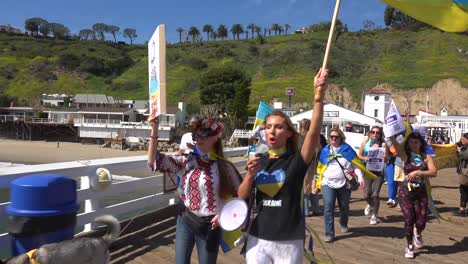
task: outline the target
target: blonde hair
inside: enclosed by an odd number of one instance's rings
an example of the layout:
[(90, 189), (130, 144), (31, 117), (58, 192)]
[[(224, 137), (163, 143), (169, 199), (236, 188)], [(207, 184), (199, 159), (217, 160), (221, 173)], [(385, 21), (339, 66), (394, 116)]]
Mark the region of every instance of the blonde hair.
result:
[(339, 135), (341, 139), (341, 143), (345, 142), (346, 138), (346, 137), (341, 129), (337, 128), (332, 128), (328, 133), (328, 137), (330, 140), (330, 136), (332, 132), (337, 132)]
[(283, 118), (288, 130), (293, 134), (287, 141), (287, 147), (288, 151), (295, 152), (299, 150), (300, 148), (300, 141), (301, 135), (298, 133), (289, 117), (284, 112), (280, 111), (275, 111), (266, 117), (265, 122), (266, 123), (269, 117), (274, 116), (279, 116)]

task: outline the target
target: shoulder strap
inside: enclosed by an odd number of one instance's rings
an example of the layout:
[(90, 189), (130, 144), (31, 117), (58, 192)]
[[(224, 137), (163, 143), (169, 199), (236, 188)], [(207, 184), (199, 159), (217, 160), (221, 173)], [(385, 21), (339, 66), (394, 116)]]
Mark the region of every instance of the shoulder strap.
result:
[(345, 170), (343, 166), (339, 161), (337, 157), (333, 158), (336, 159), (336, 160), (340, 167), (343, 173), (343, 174), (347, 180), (352, 180), (352, 177), (351, 179), (349, 178), (347, 172), (346, 174)]

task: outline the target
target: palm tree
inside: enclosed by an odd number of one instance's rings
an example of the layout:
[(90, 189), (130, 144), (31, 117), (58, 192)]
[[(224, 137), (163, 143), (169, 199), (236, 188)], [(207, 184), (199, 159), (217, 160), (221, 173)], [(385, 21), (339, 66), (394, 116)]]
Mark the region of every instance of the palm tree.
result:
[(251, 35), (252, 33), (251, 37), (253, 40), (254, 36), (254, 32), (257, 26), (253, 23), (250, 23), (247, 27), (247, 29), (251, 30)]
[(175, 30), (179, 33), (179, 43), (182, 43), (182, 34), (185, 30), (181, 27), (179, 27)]
[(218, 37), (219, 37), (223, 40), (228, 37), (228, 30), (226, 26), (221, 24), (217, 29), (217, 33)]
[(284, 25), (285, 31), (286, 36), (288, 34), (288, 30), (292, 27), (288, 24), (286, 24)]
[(233, 35), (234, 40), (237, 35), (237, 39), (239, 39), (239, 35), (243, 33), (244, 31), (244, 30), (241, 24), (235, 24), (231, 27), (231, 31)]
[(263, 33), (264, 37), (266, 37), (267, 33), (267, 28), (264, 28), (264, 35)]
[(257, 26), (255, 27), (255, 31), (257, 34), (257, 36), (258, 38), (261, 32), (261, 27)]
[(195, 38), (200, 35), (200, 32), (197, 27), (193, 26), (189, 28), (188, 35), (191, 36), (192, 36), (192, 42), (195, 42)]
[(209, 40), (209, 36), (212, 31), (213, 33), (213, 29), (212, 25), (207, 24), (203, 26), (203, 32), (206, 32), (207, 36), (207, 43)]
[(218, 35), (216, 31), (212, 31), (214, 32), (210, 32), (212, 33), (210, 34), (212, 39), (213, 39), (215, 42), (218, 37)]
[(277, 34), (280, 30), (280, 25), (276, 23), (274, 24), (272, 24), (271, 29), (272, 30), (275, 32), (275, 37)]

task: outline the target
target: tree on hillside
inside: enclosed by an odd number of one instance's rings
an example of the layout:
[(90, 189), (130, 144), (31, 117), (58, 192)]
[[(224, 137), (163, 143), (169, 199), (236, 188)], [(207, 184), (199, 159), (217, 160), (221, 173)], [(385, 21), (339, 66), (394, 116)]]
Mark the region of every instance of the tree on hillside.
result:
[(131, 46), (133, 44), (133, 40), (138, 36), (136, 33), (136, 29), (130, 28), (125, 28), (123, 32), (123, 36), (126, 38), (129, 38), (131, 42)]
[(100, 40), (105, 40), (105, 36), (104, 33), (105, 33), (107, 29), (107, 25), (103, 23), (95, 23), (92, 27), (93, 30), (95, 34), (96, 35), (100, 36)]
[(292, 27), (288, 24), (285, 24), (284, 27), (286, 36), (288, 34), (288, 30)]
[(275, 23), (276, 24), (272, 24), (271, 29), (273, 32), (274, 30), (275, 36), (276, 36), (280, 30), (281, 28), (279, 24)]
[(179, 33), (179, 43), (182, 43), (182, 34), (185, 30), (181, 27), (179, 27), (175, 30)]
[(261, 27), (257, 26), (255, 28), (255, 32), (257, 35), (257, 37), (259, 37), (261, 33)]
[(47, 37), (48, 37), (48, 36), (51, 31), (50, 25), (49, 23), (45, 23), (40, 26), (39, 31), (42, 35), (42, 36)]
[(392, 7), (387, 6), (384, 12), (384, 21), (385, 25), (394, 29), (401, 30), (403, 29), (416, 30), (422, 27), (430, 27), (430, 26), (420, 21), (416, 20), (411, 17)]
[(116, 33), (117, 35), (120, 29), (120, 27), (113, 25), (107, 25), (105, 31), (110, 33), (110, 35), (111, 33), (114, 39), (114, 42), (116, 42)]
[(208, 24), (207, 24), (203, 26), (203, 33), (204, 31), (207, 35), (207, 42), (209, 42), (210, 38), (210, 33), (213, 32), (213, 26)]
[(222, 24), (217, 28), (217, 33), (218, 35), (221, 39), (222, 40), (226, 39), (228, 36), (228, 30), (226, 26)]
[(25, 30), (28, 31), (33, 35), (34, 32), (37, 37), (41, 26), (48, 23), (47, 20), (38, 17), (34, 17), (25, 20)]
[(365, 20), (364, 22), (363, 20), (363, 30), (366, 31), (374, 31), (376, 29), (376, 25), (373, 21), (369, 20)]
[(279, 35), (282, 35), (284, 31), (283, 27), (281, 25), (279, 28)]
[(188, 35), (192, 37), (192, 42), (195, 42), (196, 36), (197, 38), (200, 34), (200, 32), (198, 28), (194, 26), (190, 27), (190, 28), (188, 32)]
[(83, 29), (79, 31), (79, 38), (84, 40), (88, 40), (88, 38), (92, 37), (94, 33), (94, 31), (90, 29)]
[(54, 38), (58, 38), (63, 39), (69, 35), (70, 34), (70, 30), (67, 27), (60, 23), (49, 23), (48, 25), (50, 33), (52, 33)]
[(213, 31), (213, 33), (212, 31), (210, 35), (213, 40), (214, 40), (215, 42), (218, 37), (218, 35), (216, 31)]
[(214, 105), (219, 110), (239, 119), (244, 119), (247, 115), (247, 103), (249, 99), (251, 91), (251, 78), (243, 71), (239, 68), (232, 66), (223, 66), (219, 68), (212, 68), (201, 77), (200, 84), (200, 100), (202, 105)]
[(251, 31), (251, 37), (253, 40), (254, 36), (254, 33), (257, 26), (253, 23), (250, 23), (247, 27), (247, 29)]
[(233, 35), (233, 37), (235, 40), (237, 36), (237, 39), (240, 39), (239, 36), (241, 34), (245, 31), (244, 30), (241, 24), (234, 24), (233, 26), (232, 24), (231, 30), (230, 30)]

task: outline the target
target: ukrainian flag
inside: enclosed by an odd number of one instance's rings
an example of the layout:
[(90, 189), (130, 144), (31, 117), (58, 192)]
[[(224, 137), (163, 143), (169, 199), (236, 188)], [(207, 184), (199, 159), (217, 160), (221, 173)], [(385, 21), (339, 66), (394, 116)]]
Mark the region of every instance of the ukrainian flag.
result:
[(463, 32), (468, 31), (468, 0), (381, 0), (385, 3), (416, 19), (448, 32)]
[(331, 149), (331, 145), (328, 145), (322, 149), (319, 159), (317, 168), (317, 172), (319, 176), (316, 182), (316, 187), (321, 190), (321, 183), (324, 171), (326, 170), (330, 161), (337, 157), (342, 157), (344, 158), (362, 171), (366, 179), (373, 179), (378, 177), (370, 171), (366, 169), (365, 165), (360, 161), (355, 150), (347, 143), (342, 143), (339, 148), (338, 153), (335, 155)]
[(261, 125), (265, 120), (267, 115), (271, 114), (273, 111), (273, 110), (270, 106), (265, 103), (261, 101), (260, 101), (256, 114), (256, 119), (253, 128), (254, 131), (256, 127)]

